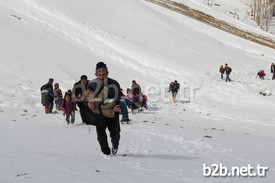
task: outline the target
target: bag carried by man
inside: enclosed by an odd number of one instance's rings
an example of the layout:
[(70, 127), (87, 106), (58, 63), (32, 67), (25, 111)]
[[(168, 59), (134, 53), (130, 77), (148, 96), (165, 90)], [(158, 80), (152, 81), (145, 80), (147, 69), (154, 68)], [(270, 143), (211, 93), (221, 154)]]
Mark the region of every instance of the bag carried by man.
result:
[(88, 109), (86, 109), (85, 114), (87, 120), (86, 124), (89, 125), (100, 126), (104, 126), (106, 124), (104, 116), (100, 114), (94, 112)]

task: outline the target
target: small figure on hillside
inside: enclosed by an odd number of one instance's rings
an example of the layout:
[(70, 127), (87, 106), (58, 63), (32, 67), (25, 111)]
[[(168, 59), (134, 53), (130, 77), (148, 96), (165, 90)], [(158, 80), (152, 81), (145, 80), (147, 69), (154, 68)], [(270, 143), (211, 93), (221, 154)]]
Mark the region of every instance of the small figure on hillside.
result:
[(221, 74), (221, 78), (223, 81), (223, 77), (225, 70), (222, 64), (220, 68), (219, 67), (219, 71)]
[(259, 77), (260, 79), (264, 79), (264, 78), (266, 75), (264, 70), (260, 70), (257, 74), (256, 77)]
[(232, 71), (232, 70), (228, 65), (226, 62), (224, 69), (226, 74), (226, 82), (229, 81), (230, 83), (231, 79), (229, 77), (229, 76)]
[(62, 99), (61, 109), (63, 110), (63, 114), (66, 118), (65, 117), (67, 124), (70, 124), (70, 122), (73, 124), (75, 120), (75, 114), (76, 108), (76, 104), (72, 101), (72, 97), (71, 93), (67, 93), (66, 91), (63, 101)]
[(60, 88), (59, 89), (59, 84), (57, 83), (54, 84), (54, 88), (53, 92), (54, 94), (54, 98), (56, 109), (56, 110), (60, 111), (61, 109), (62, 98), (63, 98), (62, 92)]
[(54, 97), (53, 90), (53, 84), (52, 86), (54, 79), (50, 78), (48, 82), (49, 83), (44, 84), (40, 89), (41, 93), (41, 102), (45, 109), (45, 113), (52, 113)]
[(273, 73), (272, 78), (272, 80), (275, 80), (275, 67), (274, 63), (272, 63), (271, 68), (271, 73)]
[(175, 81), (170, 83), (169, 88), (169, 93), (171, 90), (173, 101), (173, 103), (176, 103), (176, 98), (179, 88), (180, 90), (180, 85), (177, 81), (176, 79)]

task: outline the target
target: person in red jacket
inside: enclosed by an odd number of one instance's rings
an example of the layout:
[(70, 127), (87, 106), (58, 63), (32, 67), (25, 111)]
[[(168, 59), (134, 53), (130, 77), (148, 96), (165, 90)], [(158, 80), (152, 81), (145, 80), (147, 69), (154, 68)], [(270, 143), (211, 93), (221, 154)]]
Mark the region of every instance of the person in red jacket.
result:
[(260, 70), (257, 74), (256, 77), (260, 76), (259, 77), (260, 79), (264, 79), (265, 75), (266, 75), (264, 70)]

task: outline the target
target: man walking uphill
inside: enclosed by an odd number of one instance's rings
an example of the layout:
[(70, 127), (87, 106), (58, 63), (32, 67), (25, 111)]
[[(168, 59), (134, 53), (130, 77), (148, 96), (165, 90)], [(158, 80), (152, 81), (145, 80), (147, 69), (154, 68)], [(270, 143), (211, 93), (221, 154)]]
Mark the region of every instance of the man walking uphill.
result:
[(232, 71), (232, 69), (227, 65), (229, 64), (225, 64), (225, 68), (224, 68), (226, 75), (226, 82), (229, 81), (230, 83), (231, 79), (229, 77), (229, 76)]
[[(95, 70), (96, 79), (92, 80), (88, 85), (88, 90), (92, 90), (94, 98), (103, 99), (98, 106), (92, 99), (88, 101), (88, 110), (92, 111), (92, 112), (96, 111), (100, 111), (99, 113), (102, 117), (97, 119), (101, 122), (97, 122), (96, 129), (97, 135), (97, 139), (100, 145), (102, 152), (107, 155), (113, 154), (117, 154), (119, 144), (120, 136), (119, 110), (120, 110), (119, 102), (121, 94), (120, 86), (118, 82), (108, 77), (108, 69), (105, 63), (101, 62), (96, 64), (96, 72)], [(109, 146), (106, 131), (106, 127), (109, 130), (112, 144), (112, 150)], [(96, 101), (101, 101), (100, 99)], [(96, 84), (96, 90), (95, 86)]]
[(76, 102), (77, 106), (79, 107), (82, 123), (86, 123), (85, 110), (86, 106), (85, 105), (85, 92), (87, 88), (88, 84), (88, 79), (86, 75), (82, 75), (80, 78), (80, 81), (79, 81), (74, 84), (73, 91), (73, 101)]

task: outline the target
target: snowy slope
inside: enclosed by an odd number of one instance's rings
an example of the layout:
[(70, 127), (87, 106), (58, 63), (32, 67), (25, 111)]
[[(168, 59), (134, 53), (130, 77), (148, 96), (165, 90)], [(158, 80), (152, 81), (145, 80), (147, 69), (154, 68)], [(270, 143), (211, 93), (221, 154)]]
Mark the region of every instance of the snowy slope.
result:
[[(275, 177), (275, 167), (273, 142), (275, 137), (274, 111), (275, 99), (273, 95), (265, 97), (258, 94), (267, 87), (274, 93), (275, 83), (270, 80), (270, 66), (275, 57), (274, 50), (247, 41), (220, 31), (173, 12), (140, 0), (130, 0), (102, 1), (83, 0), (79, 2), (71, 0), (48, 1), (44, 0), (0, 0), (0, 75), (1, 79), (0, 92), (0, 182), (109, 182), (248, 182), (271, 182)], [(111, 77), (119, 81), (125, 90), (134, 78), (149, 96), (150, 106), (149, 110), (139, 114), (130, 115), (133, 125), (122, 125), (121, 140), (118, 157), (102, 156), (97, 142), (94, 127), (89, 128), (79, 124), (79, 114), (77, 114), (77, 125), (65, 125), (64, 118), (61, 114), (45, 115), (41, 106), (39, 88), (52, 76), (64, 91), (72, 87), (82, 74), (86, 74), (90, 79), (94, 78), (95, 65), (99, 60), (107, 63)], [(204, 164), (221, 163), (229, 167), (234, 166), (260, 165), (270, 167), (266, 177), (245, 178), (241, 177), (207, 178), (202, 175), (202, 168)], [(170, 81), (177, 79), (182, 84), (177, 106), (169, 102), (170, 96), (165, 91)], [(218, 68), (226, 63), (233, 68), (232, 78), (233, 82), (229, 83), (220, 80)], [(255, 79), (258, 69), (265, 69), (267, 74), (266, 80)]]

